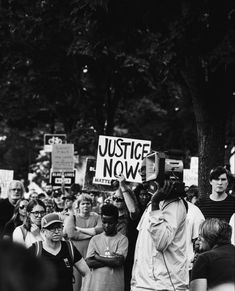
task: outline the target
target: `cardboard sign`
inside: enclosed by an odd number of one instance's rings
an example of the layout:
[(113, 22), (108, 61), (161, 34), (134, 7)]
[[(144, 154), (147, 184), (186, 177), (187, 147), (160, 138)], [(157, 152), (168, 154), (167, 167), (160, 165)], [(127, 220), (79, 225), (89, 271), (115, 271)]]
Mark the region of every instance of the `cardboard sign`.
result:
[[(86, 165), (84, 181), (83, 186), (83, 190), (90, 191), (98, 191), (100, 192), (113, 191), (113, 189), (111, 186), (111, 180), (109, 179), (96, 179), (95, 176), (96, 169), (95, 171), (96, 163), (96, 159), (94, 158), (90, 158), (90, 157), (86, 159)], [(107, 181), (102, 181), (105, 180)]]
[(44, 137), (44, 151), (47, 152), (52, 152), (52, 145), (55, 144), (64, 144), (66, 143), (67, 135), (65, 134), (45, 134)]
[(72, 144), (54, 144), (52, 147), (52, 165), (53, 171), (73, 171), (74, 169), (74, 145)]
[(1, 169), (0, 172), (0, 182), (1, 192), (0, 197), (2, 198), (6, 198), (7, 196), (7, 192), (9, 181), (10, 183), (13, 179), (14, 171), (12, 170), (7, 170)]
[(123, 173), (126, 178), (126, 181), (133, 182), (141, 183), (142, 182), (140, 174), (137, 172), (140, 168), (142, 161), (151, 150), (151, 141), (133, 139), (116, 137), (106, 136), (99, 136), (99, 141), (97, 155), (96, 168), (95, 179), (116, 179), (115, 176), (116, 174)]
[[(61, 186), (62, 184), (62, 174), (61, 170), (59, 173), (58, 171), (56, 172), (51, 171), (50, 182), (52, 185), (53, 186)], [(70, 171), (72, 172), (65, 172), (63, 173), (64, 177), (64, 182), (65, 186), (70, 186), (75, 183), (75, 171)]]
[(185, 186), (189, 186), (194, 185), (198, 186), (198, 171), (197, 171), (190, 169), (184, 169), (183, 172), (183, 181), (185, 184)]

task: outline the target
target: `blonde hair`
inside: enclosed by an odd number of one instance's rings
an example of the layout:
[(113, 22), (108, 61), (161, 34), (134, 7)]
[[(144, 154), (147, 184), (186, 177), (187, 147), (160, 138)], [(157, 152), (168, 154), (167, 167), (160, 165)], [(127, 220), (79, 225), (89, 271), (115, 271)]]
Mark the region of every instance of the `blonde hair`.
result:
[(231, 243), (231, 239), (232, 229), (230, 225), (224, 220), (216, 218), (211, 218), (207, 219), (201, 223), (199, 231), (200, 231), (200, 235), (204, 238), (211, 248), (212, 248), (216, 245), (222, 245), (226, 244)]
[(85, 193), (84, 193), (80, 195), (79, 196), (76, 201), (75, 204), (77, 208), (79, 208), (81, 201), (87, 201), (91, 203), (92, 206), (92, 198), (89, 194)]

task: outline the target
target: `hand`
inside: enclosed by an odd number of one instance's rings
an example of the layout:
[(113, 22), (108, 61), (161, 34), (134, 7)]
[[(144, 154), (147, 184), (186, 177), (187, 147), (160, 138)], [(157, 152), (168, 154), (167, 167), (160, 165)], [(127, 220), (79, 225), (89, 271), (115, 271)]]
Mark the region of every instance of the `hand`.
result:
[(122, 173), (115, 175), (115, 176), (119, 182), (120, 186), (121, 185), (125, 184), (126, 179), (124, 175)]
[(173, 183), (169, 180), (165, 180), (164, 183), (163, 187), (158, 187), (156, 191), (153, 195), (151, 200), (152, 206), (152, 210), (157, 210), (159, 209), (159, 205), (160, 201), (165, 200), (168, 196), (172, 190), (173, 188)]
[(38, 236), (40, 234), (40, 230), (38, 226), (36, 224), (32, 224), (30, 230), (30, 231), (34, 236)]

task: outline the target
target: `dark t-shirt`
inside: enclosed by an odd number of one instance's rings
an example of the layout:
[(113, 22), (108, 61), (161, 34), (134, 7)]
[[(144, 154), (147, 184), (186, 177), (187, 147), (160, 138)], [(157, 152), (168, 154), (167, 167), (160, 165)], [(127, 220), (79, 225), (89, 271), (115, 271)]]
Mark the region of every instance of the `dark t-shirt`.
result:
[(1, 235), (6, 223), (10, 220), (13, 214), (14, 210), (14, 206), (10, 203), (8, 198), (4, 199), (0, 199), (0, 235)]
[(223, 246), (218, 247), (206, 252), (199, 255), (193, 267), (191, 280), (206, 278), (207, 282), (209, 288), (212, 288), (220, 284), (227, 283), (235, 283), (235, 246), (231, 245), (232, 244), (228, 244)]
[[(70, 254), (69, 253), (69, 249), (67, 244), (65, 241), (61, 241), (62, 244), (60, 252), (56, 255), (52, 255), (52, 254), (43, 249), (42, 250), (41, 256), (51, 262), (55, 269), (57, 277), (58, 283), (55, 289), (53, 290), (58, 291), (73, 291), (73, 268)], [(82, 257), (80, 253), (76, 248), (77, 247), (73, 246), (74, 250), (74, 263), (79, 261)], [(30, 248), (30, 249), (35, 255), (35, 244), (33, 244)]]
[(199, 200), (196, 204), (196, 206), (198, 206), (202, 212), (205, 218), (216, 218), (223, 219), (229, 222), (230, 219), (233, 213), (235, 213), (235, 198), (229, 195), (224, 200), (220, 201), (214, 201), (209, 198), (209, 196), (203, 199)]

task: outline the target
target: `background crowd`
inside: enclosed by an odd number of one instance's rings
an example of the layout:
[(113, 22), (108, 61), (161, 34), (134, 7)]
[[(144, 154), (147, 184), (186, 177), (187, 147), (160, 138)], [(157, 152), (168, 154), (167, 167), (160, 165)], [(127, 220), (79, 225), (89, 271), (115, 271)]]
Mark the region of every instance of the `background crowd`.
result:
[[(7, 199), (0, 199), (0, 232), (1, 236), (0, 249), (0, 285), (0, 290), (31, 290), (102, 291), (174, 290), (229, 290), (234, 291), (235, 281), (234, 271), (235, 263), (235, 242), (234, 235), (235, 199), (232, 193), (228, 193), (229, 173), (224, 167), (218, 166), (208, 174), (208, 180), (211, 185), (211, 193), (201, 200), (197, 186), (186, 187), (182, 197), (169, 198), (173, 190), (171, 182), (165, 184), (152, 195), (149, 192), (142, 174), (143, 183), (133, 187), (127, 183), (123, 174), (117, 175), (118, 189), (109, 193), (87, 192), (76, 187), (66, 188), (55, 188), (48, 186), (43, 193), (32, 192), (27, 194), (21, 181), (14, 180), (9, 183)], [(25, 262), (28, 262), (26, 268), (20, 269)]]

